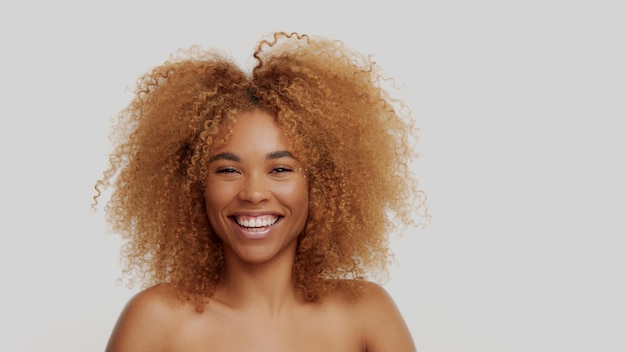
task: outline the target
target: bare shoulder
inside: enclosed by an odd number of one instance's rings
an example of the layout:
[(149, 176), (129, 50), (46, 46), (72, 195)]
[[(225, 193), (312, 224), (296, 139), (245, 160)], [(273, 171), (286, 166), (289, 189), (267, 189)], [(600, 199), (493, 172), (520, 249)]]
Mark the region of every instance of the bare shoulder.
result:
[(381, 286), (375, 283), (369, 282), (360, 282), (362, 295), (359, 299), (351, 300), (348, 306), (361, 333), (362, 339), (365, 347), (368, 352), (383, 352), (387, 351), (402, 352), (410, 352), (417, 351), (409, 330), (404, 320), (393, 299), (387, 291)]
[(184, 305), (177, 301), (171, 291), (161, 284), (139, 292), (131, 298), (121, 313), (110, 337), (106, 350), (108, 352), (141, 351), (160, 351), (172, 330), (171, 328), (181, 317)]

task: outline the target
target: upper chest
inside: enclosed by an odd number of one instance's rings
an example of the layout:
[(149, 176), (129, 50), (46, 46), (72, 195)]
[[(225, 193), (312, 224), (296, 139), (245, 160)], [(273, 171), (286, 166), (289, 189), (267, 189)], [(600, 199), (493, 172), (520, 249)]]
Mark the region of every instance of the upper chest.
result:
[(315, 306), (291, 311), (287, 313), (272, 317), (251, 314), (225, 309), (209, 309), (201, 314), (196, 315), (175, 326), (171, 336), (171, 351), (216, 351), (220, 352), (237, 351), (273, 352), (290, 351), (330, 351), (355, 352), (363, 351), (362, 335), (357, 315), (344, 308), (334, 309), (330, 306)]

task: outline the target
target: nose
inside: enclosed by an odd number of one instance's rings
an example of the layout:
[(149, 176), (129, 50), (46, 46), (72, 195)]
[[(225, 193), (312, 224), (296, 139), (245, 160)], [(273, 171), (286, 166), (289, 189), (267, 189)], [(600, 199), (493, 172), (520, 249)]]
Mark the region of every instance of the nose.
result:
[(253, 204), (258, 204), (271, 197), (271, 192), (266, 181), (262, 175), (258, 173), (253, 173), (246, 176), (239, 192), (239, 199), (245, 201), (249, 202)]

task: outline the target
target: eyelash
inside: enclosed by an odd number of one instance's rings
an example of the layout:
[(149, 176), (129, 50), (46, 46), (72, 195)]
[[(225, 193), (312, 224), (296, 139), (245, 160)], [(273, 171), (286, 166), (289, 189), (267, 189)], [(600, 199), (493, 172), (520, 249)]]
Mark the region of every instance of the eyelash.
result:
[[(231, 167), (223, 167), (225, 168), (220, 168), (216, 170), (216, 173), (221, 174), (227, 174), (236, 173), (239, 171), (235, 168)], [(296, 171), (292, 168), (286, 167), (276, 167), (271, 170), (271, 173), (287, 173)]]
[(225, 168), (220, 168), (216, 170), (216, 173), (220, 174), (225, 173), (235, 173), (238, 171), (234, 168), (230, 167), (223, 167)]
[(271, 170), (272, 173), (276, 173), (291, 172), (295, 171), (294, 169), (286, 167), (277, 167)]

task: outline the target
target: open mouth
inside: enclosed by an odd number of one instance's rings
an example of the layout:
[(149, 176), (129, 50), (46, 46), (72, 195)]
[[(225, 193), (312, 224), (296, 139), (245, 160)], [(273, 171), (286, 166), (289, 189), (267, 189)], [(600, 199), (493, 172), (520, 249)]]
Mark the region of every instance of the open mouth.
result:
[(231, 217), (236, 224), (243, 228), (248, 229), (246, 230), (262, 229), (270, 227), (277, 223), (282, 217), (275, 215), (266, 215), (262, 216), (233, 216)]

